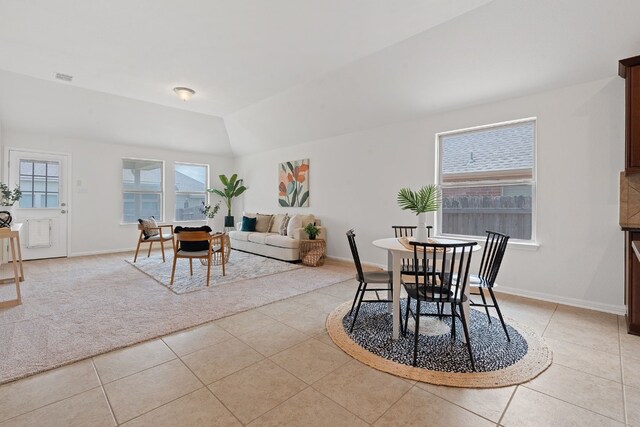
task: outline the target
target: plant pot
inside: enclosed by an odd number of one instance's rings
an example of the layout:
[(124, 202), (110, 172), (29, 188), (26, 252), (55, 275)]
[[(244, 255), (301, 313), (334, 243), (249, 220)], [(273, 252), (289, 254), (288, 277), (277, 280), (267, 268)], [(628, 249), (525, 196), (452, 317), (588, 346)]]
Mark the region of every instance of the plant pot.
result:
[(314, 240), (316, 239), (316, 235), (309, 235), (309, 240)]
[(225, 216), (224, 219), (224, 226), (227, 227), (235, 227), (234, 218), (234, 216)]

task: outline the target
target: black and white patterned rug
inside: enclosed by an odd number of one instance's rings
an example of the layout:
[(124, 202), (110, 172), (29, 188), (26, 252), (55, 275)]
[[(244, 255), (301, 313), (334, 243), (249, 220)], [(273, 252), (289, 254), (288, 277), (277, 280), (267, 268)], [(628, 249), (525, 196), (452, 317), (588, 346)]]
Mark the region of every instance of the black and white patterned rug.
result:
[[(470, 338), (476, 369), (472, 369), (462, 327), (461, 321), (457, 318), (455, 340), (451, 335), (451, 317), (421, 317), (416, 368), (412, 366), (414, 337), (413, 322), (411, 318), (406, 336), (401, 335), (397, 340), (392, 339), (392, 316), (388, 313), (386, 304), (362, 304), (353, 332), (348, 332), (353, 318), (349, 314), (352, 302), (345, 302), (331, 313), (327, 320), (327, 329), (333, 341), (342, 349), (356, 359), (377, 369), (410, 379), (441, 385), (482, 388), (497, 387), (523, 383), (536, 377), (552, 363), (552, 353), (541, 338), (528, 328), (506, 318), (507, 326), (511, 340), (507, 340), (499, 318), (492, 316), (490, 324), (484, 311), (470, 310)], [(436, 313), (436, 304), (422, 304), (422, 313)], [(401, 299), (402, 313), (405, 312), (406, 299)]]
[[(363, 304), (352, 333), (348, 333), (353, 317), (346, 314), (343, 319), (343, 325), (350, 338), (360, 346), (377, 355), (402, 364), (411, 365), (413, 360), (414, 336), (412, 322), (405, 338), (401, 333), (400, 339), (396, 340), (391, 339), (392, 323), (392, 316), (386, 312), (386, 304)], [(451, 317), (443, 317), (441, 321), (436, 317), (421, 317), (421, 332), (418, 338), (418, 348), (417, 367), (444, 372), (473, 372), (468, 354), (467, 346), (463, 341), (464, 336), (461, 321), (457, 318), (455, 339), (451, 340)], [(499, 319), (492, 317), (490, 324), (485, 313), (472, 309), (470, 324), (470, 339), (476, 366), (476, 371), (481, 372), (503, 369), (515, 363), (527, 354), (528, 346), (526, 339), (511, 326), (506, 325), (512, 341), (507, 340)], [(422, 313), (436, 313), (436, 304), (422, 304)], [(405, 313), (406, 299), (401, 299), (402, 313)], [(415, 312), (415, 299), (411, 305)]]

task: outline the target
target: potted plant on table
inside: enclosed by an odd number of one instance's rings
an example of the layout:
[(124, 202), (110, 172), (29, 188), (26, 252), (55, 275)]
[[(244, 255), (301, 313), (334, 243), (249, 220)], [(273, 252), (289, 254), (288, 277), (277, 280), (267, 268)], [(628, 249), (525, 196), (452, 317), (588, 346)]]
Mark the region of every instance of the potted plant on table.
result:
[(207, 189), (208, 192), (213, 193), (223, 198), (224, 201), (227, 207), (227, 216), (225, 216), (224, 227), (234, 227), (234, 218), (231, 213), (232, 203), (233, 198), (240, 196), (247, 188), (243, 184), (243, 179), (238, 179), (237, 174), (233, 174), (229, 179), (226, 175), (219, 175), (219, 178), (224, 187), (222, 190), (216, 189)]
[(203, 200), (200, 210), (201, 213), (204, 214), (208, 225), (213, 231), (214, 229), (213, 219), (219, 210), (221, 201), (214, 205), (206, 204)]
[(418, 190), (414, 191), (408, 188), (403, 188), (398, 192), (397, 201), (401, 209), (405, 210), (409, 210), (415, 213), (418, 217), (418, 224), (415, 237), (416, 241), (423, 242), (427, 240), (426, 217), (426, 213), (436, 211), (440, 208), (441, 202), (441, 192), (437, 185), (432, 184), (424, 186)]
[(306, 232), (309, 237), (310, 240), (315, 240), (319, 232), (319, 228), (314, 225), (313, 223), (310, 223), (305, 226), (303, 230)]
[(0, 211), (10, 212), (8, 218), (2, 218), (3, 225), (2, 226), (6, 227), (10, 225), (12, 220), (15, 215), (14, 210), (14, 204), (21, 199), (22, 195), (19, 185), (18, 185), (12, 190), (9, 189), (8, 185), (4, 183), (0, 183)]

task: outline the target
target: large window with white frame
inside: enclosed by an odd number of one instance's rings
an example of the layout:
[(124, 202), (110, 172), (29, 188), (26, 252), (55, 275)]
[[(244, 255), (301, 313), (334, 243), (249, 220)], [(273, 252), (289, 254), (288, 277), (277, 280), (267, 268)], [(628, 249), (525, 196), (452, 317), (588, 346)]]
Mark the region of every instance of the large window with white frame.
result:
[(437, 234), (473, 237), (484, 237), (487, 230), (505, 233), (515, 240), (531, 242), (535, 240), (535, 181), (536, 177), (535, 162), (536, 118), (520, 120), (436, 134), (438, 150), (437, 162), (438, 182), (442, 191), (442, 206), (437, 223)]
[(164, 164), (162, 161), (138, 159), (124, 158), (122, 169), (123, 201), (123, 223), (135, 223), (140, 218), (146, 218), (153, 216), (159, 221), (163, 220), (162, 214), (163, 210), (163, 168)]
[(175, 163), (175, 199), (176, 203), (175, 210), (175, 221), (185, 221), (204, 220), (206, 216), (200, 211), (207, 200), (207, 194), (206, 190), (209, 179), (209, 166), (203, 164)]

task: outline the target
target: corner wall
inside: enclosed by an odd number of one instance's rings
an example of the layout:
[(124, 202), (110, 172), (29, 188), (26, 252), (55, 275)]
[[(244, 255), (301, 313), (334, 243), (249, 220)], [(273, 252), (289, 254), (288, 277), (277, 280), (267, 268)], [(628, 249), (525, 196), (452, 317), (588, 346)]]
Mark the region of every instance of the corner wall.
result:
[[(391, 225), (416, 223), (415, 216), (397, 208), (395, 200), (398, 189), (405, 186), (416, 187), (435, 181), (435, 133), (528, 117), (537, 117), (537, 233), (538, 249), (509, 246), (498, 281), (503, 291), (612, 312), (623, 313), (623, 235), (618, 225), (618, 175), (624, 164), (624, 81), (614, 77), (538, 94), (427, 117), (417, 120), (315, 141), (272, 151), (237, 158), (237, 170), (249, 187), (242, 201), (247, 211), (270, 212), (299, 211), (313, 213), (320, 218), (328, 233), (328, 256), (351, 259), (345, 233), (351, 226), (356, 229), (360, 255), (364, 262), (386, 265), (386, 254), (370, 244), (373, 239), (392, 236)], [(287, 209), (277, 206), (277, 167), (279, 162), (310, 157), (310, 208)]]
[[(175, 162), (189, 162), (210, 165), (210, 186), (219, 186), (217, 175), (232, 173), (234, 163), (232, 159), (208, 155), (90, 141), (59, 137), (44, 134), (10, 131), (5, 131), (1, 138), (5, 149), (37, 150), (47, 152), (67, 153), (71, 155), (71, 163), (69, 213), (69, 256), (103, 253), (125, 250), (135, 249), (138, 233), (136, 224), (120, 224), (122, 213), (122, 158), (128, 157), (161, 160), (165, 161), (164, 223), (173, 223), (175, 202), (173, 164)], [(217, 228), (222, 229), (224, 213), (222, 209), (215, 219)], [(191, 223), (179, 223), (183, 225), (203, 225), (203, 220)], [(8, 172), (3, 168), (3, 180)]]

